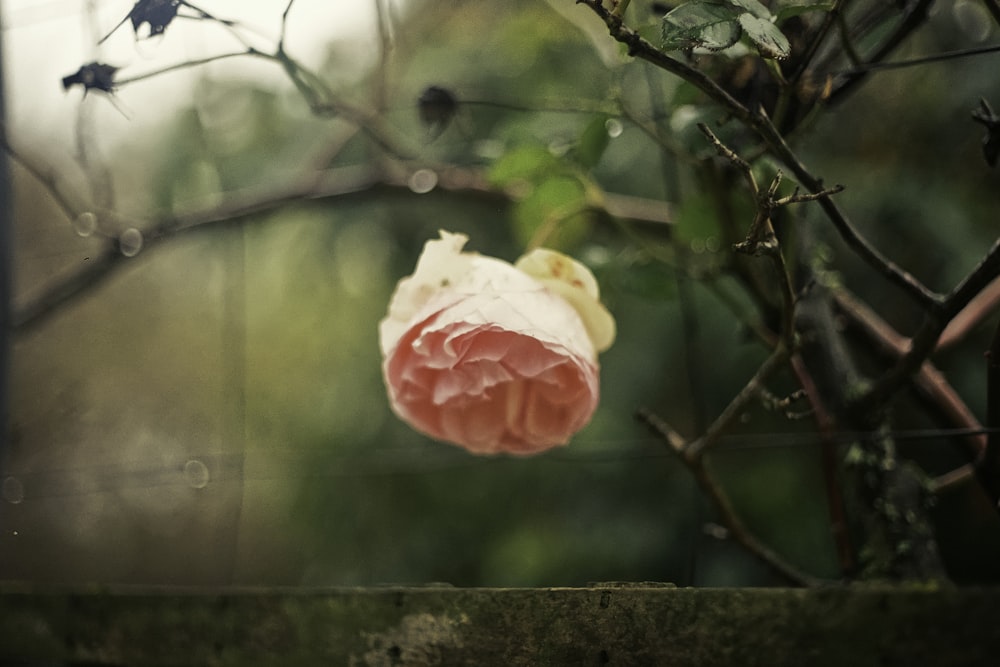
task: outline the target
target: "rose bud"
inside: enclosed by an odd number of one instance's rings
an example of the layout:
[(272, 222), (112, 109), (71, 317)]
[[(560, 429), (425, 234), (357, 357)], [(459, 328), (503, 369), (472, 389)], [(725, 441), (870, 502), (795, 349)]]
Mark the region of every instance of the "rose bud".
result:
[(531, 454), (564, 444), (590, 421), (599, 397), (597, 352), (609, 348), (615, 336), (615, 321), (600, 303), (596, 280), (586, 267), (558, 252), (540, 249), (529, 253), (515, 264), (463, 251), (467, 236), (442, 231), (440, 240), (427, 241), (413, 275), (399, 281), (379, 330), (384, 374), (392, 410), (415, 429), (437, 439), (456, 444), (476, 454)]

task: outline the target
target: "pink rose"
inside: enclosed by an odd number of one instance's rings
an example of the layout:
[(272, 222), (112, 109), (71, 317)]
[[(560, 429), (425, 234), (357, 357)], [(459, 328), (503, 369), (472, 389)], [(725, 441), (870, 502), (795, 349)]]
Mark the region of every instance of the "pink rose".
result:
[(441, 239), (427, 242), (413, 275), (399, 281), (380, 331), (384, 375), (393, 412), (414, 428), (437, 439), (457, 444), (476, 454), (510, 453), (529, 454), (567, 443), (570, 437), (589, 422), (599, 398), (597, 352), (609, 347), (615, 336), (614, 320), (599, 302), (596, 280), (583, 265), (554, 251), (537, 249), (514, 264), (461, 251), (468, 237), (441, 231)]

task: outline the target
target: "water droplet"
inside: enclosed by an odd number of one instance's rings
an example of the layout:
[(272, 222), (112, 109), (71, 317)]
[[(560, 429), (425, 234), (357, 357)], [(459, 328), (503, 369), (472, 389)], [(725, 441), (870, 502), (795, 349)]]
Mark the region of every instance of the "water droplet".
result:
[(624, 127), (622, 123), (618, 119), (612, 118), (606, 119), (605, 125), (608, 136), (612, 138), (617, 138), (623, 133)]
[(5, 500), (12, 504), (20, 504), (24, 499), (24, 487), (21, 481), (17, 478), (13, 476), (9, 476), (3, 479), (2, 488), (2, 495)]
[(73, 222), (73, 227), (76, 234), (82, 237), (89, 237), (96, 231), (98, 219), (96, 215), (91, 212), (83, 212), (77, 216)]
[(208, 485), (210, 478), (209, 470), (204, 463), (197, 459), (193, 459), (186, 462), (184, 466), (184, 474), (188, 484), (193, 488), (199, 489), (204, 488)]
[(436, 173), (429, 169), (419, 169), (412, 174), (408, 182), (409, 189), (417, 194), (424, 194), (433, 190), (436, 186), (438, 182), (438, 177)]
[(128, 228), (120, 235), (118, 240), (120, 253), (127, 257), (134, 257), (139, 253), (143, 245), (143, 235), (137, 228)]

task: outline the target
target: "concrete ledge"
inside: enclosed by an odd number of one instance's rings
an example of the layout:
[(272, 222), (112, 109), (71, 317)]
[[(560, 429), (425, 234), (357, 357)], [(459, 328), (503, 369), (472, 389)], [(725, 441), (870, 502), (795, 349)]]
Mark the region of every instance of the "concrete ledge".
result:
[(0, 665), (379, 665), (642, 665), (835, 666), (1000, 665), (1000, 589), (919, 590), (898, 588), (760, 589), (688, 589), (607, 584), (584, 589), (459, 589), (447, 587), (413, 587), (313, 590), (179, 591), (175, 589), (56, 590), (0, 584)]

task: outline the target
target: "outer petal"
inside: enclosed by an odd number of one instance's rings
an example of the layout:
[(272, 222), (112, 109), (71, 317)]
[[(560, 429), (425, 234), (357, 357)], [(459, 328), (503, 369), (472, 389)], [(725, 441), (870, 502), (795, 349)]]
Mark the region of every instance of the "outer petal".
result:
[(538, 248), (521, 257), (516, 263), (516, 267), (539, 280), (545, 286), (565, 298), (577, 310), (585, 325), (596, 350), (600, 352), (610, 348), (616, 336), (616, 328), (614, 319), (600, 301), (598, 284), (592, 273), (586, 266), (563, 254), (549, 249)]

